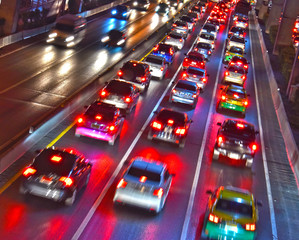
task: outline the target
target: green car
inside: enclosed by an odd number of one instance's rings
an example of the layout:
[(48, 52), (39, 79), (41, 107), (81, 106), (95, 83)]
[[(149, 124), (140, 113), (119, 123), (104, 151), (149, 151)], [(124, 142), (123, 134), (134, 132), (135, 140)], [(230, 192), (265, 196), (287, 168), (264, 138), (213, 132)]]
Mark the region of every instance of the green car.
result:
[(260, 203), (255, 202), (253, 195), (249, 191), (242, 189), (229, 186), (225, 187), (221, 186), (213, 194), (210, 190), (206, 192), (211, 194), (208, 203), (201, 239), (217, 239), (236, 240), (234, 239), (243, 240), (253, 240), (256, 236), (256, 225), (258, 221), (258, 212), (256, 204), (261, 205)]
[(245, 89), (241, 86), (231, 85), (229, 85), (224, 88), (221, 88), (222, 90), (220, 94), (220, 98), (217, 105), (217, 109), (215, 109), (219, 112), (224, 109), (227, 109), (239, 112), (242, 114), (242, 117), (245, 117), (245, 113), (248, 105), (249, 105), (248, 96)]
[(228, 50), (227, 50), (224, 56), (223, 62), (224, 64), (228, 64), (234, 55), (235, 56), (239, 56), (243, 57), (244, 53), (244, 50), (243, 49), (238, 47), (233, 46)]

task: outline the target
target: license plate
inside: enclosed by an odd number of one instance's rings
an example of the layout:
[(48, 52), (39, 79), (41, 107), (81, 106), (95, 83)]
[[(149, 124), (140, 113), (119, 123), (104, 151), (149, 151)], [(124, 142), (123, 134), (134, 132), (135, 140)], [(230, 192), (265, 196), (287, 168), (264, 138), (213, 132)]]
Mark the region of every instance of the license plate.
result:
[(42, 183), (44, 183), (48, 185), (52, 183), (52, 179), (51, 178), (43, 177), (42, 177), (40, 181)]
[(95, 129), (99, 129), (99, 125), (95, 123), (94, 123), (90, 125), (92, 126), (91, 127)]
[(193, 65), (197, 64), (195, 63), (197, 62), (192, 62)]
[(166, 53), (162, 51), (159, 53), (164, 54)]
[(239, 154), (233, 153), (229, 153), (228, 156), (233, 159), (239, 159)]

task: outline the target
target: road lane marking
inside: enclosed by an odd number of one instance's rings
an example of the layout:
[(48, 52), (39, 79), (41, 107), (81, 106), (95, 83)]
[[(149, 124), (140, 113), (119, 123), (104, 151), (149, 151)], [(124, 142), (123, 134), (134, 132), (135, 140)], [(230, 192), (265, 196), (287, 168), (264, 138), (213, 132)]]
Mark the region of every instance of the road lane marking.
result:
[[(261, 118), (261, 113), (260, 109), (259, 102), (256, 80), (255, 68), (252, 49), (252, 40), (251, 31), (249, 31), (250, 40), (251, 54), (251, 59), (253, 71), (254, 89), (255, 90), (256, 102), (258, 118), (258, 121), (260, 132), (261, 145), (263, 162), (264, 170), (266, 185), (268, 201), (269, 203), (270, 217), (272, 232), (273, 240), (274, 240), (278, 239), (277, 232), (276, 221), (274, 209), (273, 199), (271, 191), (271, 187), (269, 173), (267, 162), (263, 133), (263, 130)], [(254, 26), (255, 30), (257, 31), (255, 24)]]
[(51, 147), (66, 134), (76, 123), (76, 121), (73, 121), (70, 125), (59, 134), (53, 141), (46, 146), (46, 148), (50, 148)]
[[(198, 158), (197, 163), (195, 174), (190, 195), (186, 214), (181, 235), (180, 240), (183, 240), (188, 239), (188, 232), (194, 201), (195, 196), (196, 192), (202, 163), (204, 151), (206, 150), (205, 147), (208, 135), (208, 129), (210, 125), (212, 114), (213, 114), (212, 109), (214, 106), (214, 102), (216, 98), (216, 91), (217, 91), (219, 75), (222, 67), (222, 61), (220, 61), (217, 73), (215, 84), (213, 91), (212, 98), (209, 110), (209, 114), (206, 122), (203, 139), (202, 142)], [(223, 59), (225, 47), (226, 47), (226, 44), (223, 44), (221, 59)], [(226, 28), (226, 33), (227, 35), (230, 19), (229, 17), (228, 22)]]

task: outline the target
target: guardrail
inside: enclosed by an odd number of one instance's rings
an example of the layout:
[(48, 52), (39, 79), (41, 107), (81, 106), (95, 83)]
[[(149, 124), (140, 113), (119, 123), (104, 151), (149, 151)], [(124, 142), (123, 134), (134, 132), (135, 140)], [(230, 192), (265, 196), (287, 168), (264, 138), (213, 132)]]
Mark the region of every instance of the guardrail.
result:
[(254, 16), (255, 26), (256, 24), (259, 39), (261, 48), (263, 53), (263, 59), (265, 64), (266, 70), (268, 76), (272, 99), (278, 120), (280, 128), (281, 133), (283, 137), (286, 149), (289, 162), (295, 176), (298, 185), (299, 171), (299, 152), (287, 117), (281, 96), (279, 92), (278, 87), (272, 68), (268, 52), (262, 35), (261, 29), (258, 22), (255, 13)]

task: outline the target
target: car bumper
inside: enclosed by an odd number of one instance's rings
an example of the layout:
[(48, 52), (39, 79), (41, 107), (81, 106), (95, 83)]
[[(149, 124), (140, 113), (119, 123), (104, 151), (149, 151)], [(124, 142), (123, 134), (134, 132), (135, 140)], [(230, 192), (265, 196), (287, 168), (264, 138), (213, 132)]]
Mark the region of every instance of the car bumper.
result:
[(223, 108), (232, 110), (241, 112), (245, 112), (246, 111), (246, 107), (230, 103), (224, 102), (220, 102), (220, 106)]
[(190, 99), (182, 97), (176, 95), (172, 95), (171, 98), (171, 99), (173, 102), (177, 102), (185, 104), (192, 105), (194, 104), (195, 100), (194, 98)]
[(151, 75), (154, 77), (162, 78), (164, 76), (164, 72), (159, 69), (155, 68), (149, 68), (153, 71), (151, 71)]
[(241, 78), (237, 78), (226, 76), (225, 75), (224, 80), (225, 82), (229, 82), (234, 83), (240, 85), (244, 86), (242, 85), (244, 85), (244, 80), (240, 79)]
[(230, 149), (218, 147), (215, 147), (214, 150), (214, 154), (218, 155), (219, 156), (219, 160), (224, 160), (222, 161), (228, 162), (233, 165), (244, 165), (248, 167), (251, 167), (253, 162), (253, 155), (250, 154), (246, 152), (238, 152)]
[(162, 131), (161, 132), (150, 130), (149, 135), (151, 135), (153, 139), (161, 140), (164, 141), (177, 144), (180, 144), (181, 142), (185, 137), (184, 138), (171, 133), (166, 133)]
[(115, 135), (116, 134), (111, 134), (107, 132), (104, 132), (93, 129), (82, 127), (77, 127), (75, 133), (76, 135), (80, 135), (97, 139), (101, 140), (108, 141), (112, 140)]
[(129, 105), (127, 103), (121, 102), (116, 101), (107, 99), (101, 99), (102, 102), (116, 106), (116, 107), (121, 109), (125, 109), (129, 108)]

